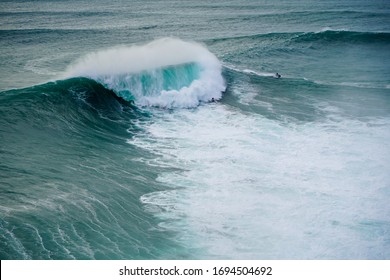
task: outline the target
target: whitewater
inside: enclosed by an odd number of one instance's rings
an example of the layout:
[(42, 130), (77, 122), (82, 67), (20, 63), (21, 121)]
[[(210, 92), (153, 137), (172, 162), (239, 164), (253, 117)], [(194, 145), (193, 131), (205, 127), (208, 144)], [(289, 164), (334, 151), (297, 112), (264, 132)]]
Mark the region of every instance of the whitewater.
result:
[(234, 2), (132, 1), (93, 1), (21, 1), (1, 2), (0, 51), (0, 259), (346, 259), (390, 259), (390, 252), (390, 103), (390, 39), (389, 4), (382, 1), (303, 1), (299, 3), (244, 0)]

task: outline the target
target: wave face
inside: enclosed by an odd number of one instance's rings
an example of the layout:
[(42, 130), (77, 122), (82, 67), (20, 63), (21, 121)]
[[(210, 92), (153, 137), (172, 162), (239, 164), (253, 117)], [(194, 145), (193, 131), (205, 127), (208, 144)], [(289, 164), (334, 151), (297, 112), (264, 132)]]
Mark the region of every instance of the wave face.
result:
[[(151, 179), (157, 177), (159, 168), (152, 169), (135, 159), (140, 151), (129, 146), (126, 141), (136, 135), (140, 129), (138, 123), (150, 120), (147, 114), (124, 101), (95, 81), (85, 78), (73, 78), (27, 88), (1, 92), (0, 98), (0, 259), (141, 259), (164, 258), (171, 247), (178, 249), (168, 234), (160, 234), (158, 239), (162, 246), (153, 244), (146, 232), (150, 231), (150, 224), (157, 224), (153, 217), (146, 215), (140, 206), (139, 197), (152, 190), (163, 189)], [(142, 154), (143, 158), (148, 158), (148, 154)]]
[(168, 108), (196, 107), (200, 103), (220, 99), (225, 88), (225, 84), (221, 72), (221, 65), (217, 58), (204, 47), (199, 44), (172, 38), (163, 38), (142, 46), (123, 47), (106, 50), (89, 54), (69, 67), (65, 74), (67, 78), (80, 76), (90, 78), (102, 84), (107, 88), (114, 91), (118, 96), (128, 101), (132, 101), (141, 106), (152, 106)]

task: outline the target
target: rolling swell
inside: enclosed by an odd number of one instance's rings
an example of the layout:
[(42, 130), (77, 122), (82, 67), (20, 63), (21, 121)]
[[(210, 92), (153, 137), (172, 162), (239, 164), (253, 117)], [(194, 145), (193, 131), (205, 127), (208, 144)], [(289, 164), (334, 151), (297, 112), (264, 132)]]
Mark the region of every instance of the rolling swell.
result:
[[(95, 81), (85, 78), (72, 78), (27, 88), (2, 92), (0, 96), (0, 185), (0, 259), (93, 259), (164, 258), (160, 255), (169, 252), (169, 247), (174, 247), (168, 239), (168, 233), (160, 236), (161, 246), (156, 247), (157, 242), (145, 235), (155, 222), (151, 216), (144, 213), (138, 198), (147, 192), (159, 189), (159, 183), (154, 183), (159, 169), (149, 170), (137, 158), (141, 156), (140, 151), (127, 144), (127, 140), (137, 133), (137, 122), (149, 118), (138, 110)], [(147, 159), (148, 155), (144, 153), (141, 158)]]
[[(134, 118), (130, 115), (133, 114), (132, 109), (126, 101), (118, 97), (112, 92), (93, 80), (85, 78), (72, 78), (69, 79), (52, 82), (27, 88), (7, 91), (1, 94), (3, 116), (2, 121), (6, 122), (7, 118), (22, 122), (29, 123), (33, 126), (39, 126), (43, 129), (50, 127), (56, 127), (64, 130), (68, 128), (73, 128), (76, 123), (83, 127), (83, 123), (88, 122), (85, 126), (92, 124), (96, 126), (103, 125), (102, 118), (107, 121), (117, 122), (124, 119), (128, 120)], [(56, 120), (63, 124), (52, 124)]]
[(307, 33), (299, 34), (294, 38), (294, 41), (299, 42), (318, 42), (316, 41), (325, 42), (338, 42), (355, 44), (358, 43), (390, 43), (390, 33), (384, 32), (359, 32), (355, 31), (335, 30), (325, 30), (320, 32), (311, 32)]

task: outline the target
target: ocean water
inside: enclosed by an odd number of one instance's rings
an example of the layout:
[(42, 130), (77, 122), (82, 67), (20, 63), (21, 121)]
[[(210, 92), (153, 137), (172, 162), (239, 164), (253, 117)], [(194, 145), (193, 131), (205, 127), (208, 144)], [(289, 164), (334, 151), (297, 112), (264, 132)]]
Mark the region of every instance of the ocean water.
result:
[(0, 1), (0, 259), (390, 259), (390, 2), (385, 0), (297, 1), (267, 1), (263, 0), (211, 1), (101, 1)]

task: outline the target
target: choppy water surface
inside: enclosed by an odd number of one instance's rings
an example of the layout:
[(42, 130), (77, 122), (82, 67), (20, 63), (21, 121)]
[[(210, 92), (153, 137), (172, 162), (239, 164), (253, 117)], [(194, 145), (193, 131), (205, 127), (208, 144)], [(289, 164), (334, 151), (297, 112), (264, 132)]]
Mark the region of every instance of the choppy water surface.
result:
[[(0, 212), (0, 259), (390, 259), (390, 143), (390, 67), (390, 5), (385, 1), (302, 1), (298, 3), (244, 0), (232, 2), (226, 1), (94, 1), (12, 1), (0, 3)], [(274, 78), (277, 71), (282, 78)]]

